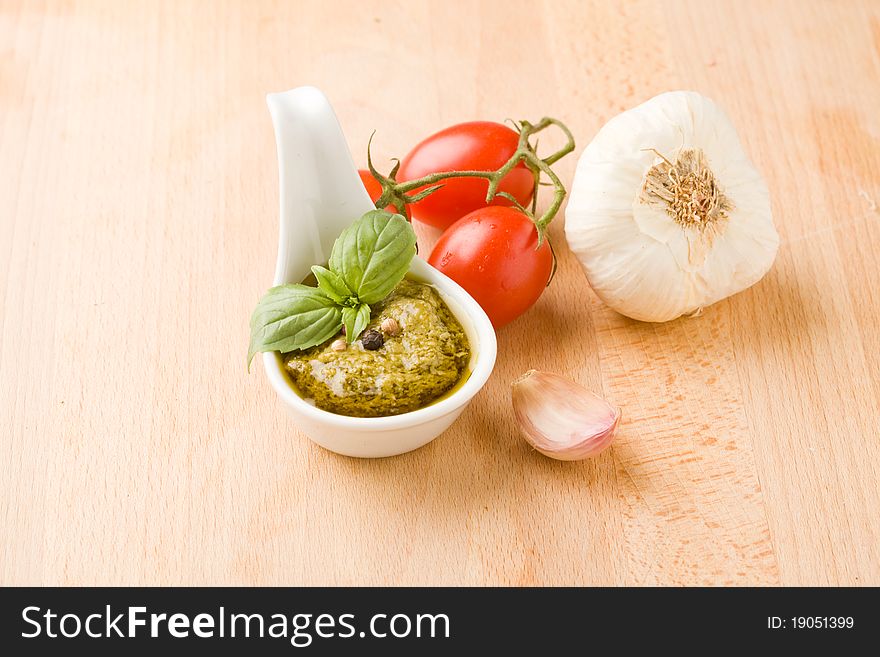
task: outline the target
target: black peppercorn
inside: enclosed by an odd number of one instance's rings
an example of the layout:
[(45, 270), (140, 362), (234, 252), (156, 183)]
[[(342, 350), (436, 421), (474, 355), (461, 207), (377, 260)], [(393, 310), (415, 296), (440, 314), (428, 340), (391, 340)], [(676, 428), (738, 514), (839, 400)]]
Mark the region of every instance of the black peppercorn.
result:
[(364, 349), (369, 350), (377, 350), (384, 345), (384, 338), (381, 332), (371, 329), (364, 332), (361, 339)]

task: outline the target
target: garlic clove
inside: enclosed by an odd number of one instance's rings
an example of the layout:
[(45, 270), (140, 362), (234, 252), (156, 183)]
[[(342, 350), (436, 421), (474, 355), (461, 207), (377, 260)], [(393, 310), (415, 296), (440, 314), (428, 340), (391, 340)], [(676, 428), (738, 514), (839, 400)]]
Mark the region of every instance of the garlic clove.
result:
[(524, 437), (536, 450), (551, 458), (568, 461), (581, 460), (597, 455), (611, 444), (621, 416), (620, 410), (578, 384), (557, 374), (529, 370), (512, 384), (512, 400), (514, 412)]

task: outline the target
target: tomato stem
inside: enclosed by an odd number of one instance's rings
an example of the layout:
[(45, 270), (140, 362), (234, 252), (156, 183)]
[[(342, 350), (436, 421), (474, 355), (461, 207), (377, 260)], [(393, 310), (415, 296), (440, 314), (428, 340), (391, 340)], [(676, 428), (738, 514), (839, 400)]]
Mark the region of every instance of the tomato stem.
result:
[[(433, 173), (418, 179), (400, 182), (395, 179), (400, 166), (398, 159), (387, 177), (376, 170), (371, 159), (370, 148), (374, 132), (368, 142), (367, 162), (370, 172), (382, 186), (382, 193), (375, 203), (380, 208), (392, 205), (404, 216), (406, 205), (421, 200), (443, 186), (442, 181), (452, 178), (483, 178), (489, 181), (486, 198), (487, 205), (497, 196), (507, 199), (532, 220), (538, 234), (538, 249), (544, 243), (548, 226), (561, 207), (566, 195), (565, 187), (550, 166), (575, 149), (575, 142), (571, 131), (559, 120), (545, 116), (536, 125), (524, 120), (518, 123), (519, 139), (517, 148), (513, 155), (497, 171), (482, 171), (470, 170)], [(497, 190), (503, 178), (521, 162), (534, 174), (534, 190), (530, 209), (525, 208), (509, 193)], [(566, 138), (566, 145), (545, 158), (540, 158), (530, 141), (533, 136), (552, 125), (561, 130)], [(546, 175), (554, 188), (553, 198), (549, 206), (540, 217), (536, 217), (537, 195), (542, 175)]]

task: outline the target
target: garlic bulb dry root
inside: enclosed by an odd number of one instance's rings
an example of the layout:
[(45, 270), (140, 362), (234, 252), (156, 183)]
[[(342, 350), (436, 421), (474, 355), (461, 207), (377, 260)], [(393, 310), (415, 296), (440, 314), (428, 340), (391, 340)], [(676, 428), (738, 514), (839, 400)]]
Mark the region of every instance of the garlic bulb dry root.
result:
[(579, 160), (566, 213), (565, 233), (570, 246), (583, 265), (591, 287), (605, 303), (622, 314), (643, 321), (661, 322), (689, 314), (753, 285), (771, 268), (780, 241), (772, 220), (769, 196), (766, 184), (745, 153), (730, 119), (710, 100), (694, 92), (667, 92), (611, 119), (598, 133)]
[(594, 456), (610, 446), (621, 416), (620, 410), (571, 380), (555, 374), (530, 370), (512, 384), (513, 409), (525, 439), (538, 451), (551, 458), (568, 461), (579, 460)]

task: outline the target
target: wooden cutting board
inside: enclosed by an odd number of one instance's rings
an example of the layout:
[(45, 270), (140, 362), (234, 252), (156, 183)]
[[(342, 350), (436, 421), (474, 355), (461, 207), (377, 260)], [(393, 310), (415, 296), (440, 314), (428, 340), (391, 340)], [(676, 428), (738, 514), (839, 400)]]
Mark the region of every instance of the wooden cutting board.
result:
[[(0, 584), (880, 584), (880, 213), (880, 5), (876, 2), (561, 2), (407, 3), (23, 2), (0, 3), (0, 474)], [(609, 117), (667, 89), (695, 89), (725, 106), (769, 186), (782, 244), (776, 264), (763, 282), (693, 318), (656, 326), (624, 319), (599, 303), (564, 243), (561, 215), (551, 229), (561, 263), (555, 282), (529, 314), (500, 333), (498, 364), (488, 385), (450, 431), (417, 453), (367, 462), (336, 456), (310, 444), (280, 407), (260, 368), (249, 375), (244, 367), (250, 309), (271, 281), (276, 248), (277, 188), (274, 141), (263, 95), (306, 83), (319, 85), (334, 103), (356, 159), (363, 165), (368, 135), (375, 129), (374, 153), (383, 166), (434, 130), (462, 120), (559, 117), (574, 130), (580, 151)], [(614, 447), (593, 461), (560, 464), (533, 453), (517, 435), (509, 403), (509, 382), (529, 367), (561, 372), (621, 405), (625, 417)], [(561, 178), (570, 182), (576, 156), (559, 163)], [(424, 253), (437, 233), (420, 229)]]

